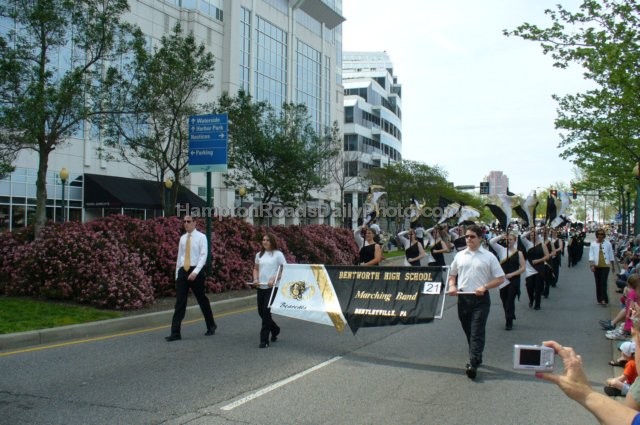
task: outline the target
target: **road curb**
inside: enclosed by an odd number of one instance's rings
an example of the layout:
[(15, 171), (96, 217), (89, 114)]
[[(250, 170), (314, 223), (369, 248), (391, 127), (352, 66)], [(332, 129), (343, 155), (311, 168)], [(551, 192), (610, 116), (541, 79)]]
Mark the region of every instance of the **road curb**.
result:
[[(4, 350), (28, 347), (86, 338), (94, 338), (120, 332), (149, 327), (160, 326), (170, 326), (173, 313), (173, 309), (158, 312), (80, 324), (10, 334), (0, 335), (0, 350)], [(214, 315), (242, 308), (256, 305), (255, 295), (223, 300), (211, 303)], [(187, 308), (185, 320), (194, 320), (202, 317), (199, 306), (195, 305)]]

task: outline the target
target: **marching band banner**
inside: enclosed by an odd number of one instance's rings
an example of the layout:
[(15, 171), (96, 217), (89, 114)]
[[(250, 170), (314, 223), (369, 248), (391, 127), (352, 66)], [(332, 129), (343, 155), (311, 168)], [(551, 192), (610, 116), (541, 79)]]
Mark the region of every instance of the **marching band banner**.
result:
[(434, 318), (441, 318), (444, 305), (444, 289), (448, 274), (448, 267), (376, 267), (288, 264), (283, 267), (278, 287), (274, 288), (271, 313), (331, 326), (342, 332), (347, 324), (354, 334), (361, 327), (367, 327), (416, 324), (432, 322)]

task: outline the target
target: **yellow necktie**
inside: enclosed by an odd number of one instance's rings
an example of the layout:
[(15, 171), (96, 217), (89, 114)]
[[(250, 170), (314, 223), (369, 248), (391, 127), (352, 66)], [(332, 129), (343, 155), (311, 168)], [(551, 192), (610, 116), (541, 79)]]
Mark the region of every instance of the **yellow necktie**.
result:
[(188, 233), (188, 237), (186, 243), (185, 254), (184, 263), (183, 267), (185, 271), (189, 271), (190, 267), (191, 267), (190, 260), (190, 253), (191, 249), (190, 244), (191, 233)]

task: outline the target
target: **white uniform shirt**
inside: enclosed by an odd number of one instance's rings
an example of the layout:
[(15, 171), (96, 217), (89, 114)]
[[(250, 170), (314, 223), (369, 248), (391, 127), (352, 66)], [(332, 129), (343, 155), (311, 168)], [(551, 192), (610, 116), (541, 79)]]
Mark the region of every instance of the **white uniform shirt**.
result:
[[(598, 265), (599, 261), (599, 256), (600, 244), (597, 242), (591, 242), (589, 249), (589, 260), (590, 265)], [(614, 255), (611, 243), (605, 239), (602, 244), (605, 261), (609, 267), (614, 260)]]
[(275, 277), (279, 266), (286, 264), (286, 260), (281, 251), (277, 250), (265, 251), (261, 257), (260, 253), (256, 253), (255, 262), (258, 266), (258, 271), (259, 273), (258, 278), (259, 282), (258, 287), (262, 289), (267, 289), (269, 280), (274, 277)]
[[(190, 265), (195, 266), (194, 273), (199, 273), (206, 263), (208, 252), (207, 253), (208, 246), (206, 236), (202, 233), (195, 229), (191, 233)], [(177, 280), (179, 270), (183, 267), (184, 263), (186, 248), (186, 244), (189, 233), (186, 233), (181, 236), (179, 243), (179, 247), (176, 266), (176, 278)]]
[(467, 248), (457, 253), (451, 265), (450, 271), (450, 275), (458, 276), (457, 287), (458, 292), (472, 292), (493, 280), (505, 275), (495, 255), (480, 246), (475, 252)]

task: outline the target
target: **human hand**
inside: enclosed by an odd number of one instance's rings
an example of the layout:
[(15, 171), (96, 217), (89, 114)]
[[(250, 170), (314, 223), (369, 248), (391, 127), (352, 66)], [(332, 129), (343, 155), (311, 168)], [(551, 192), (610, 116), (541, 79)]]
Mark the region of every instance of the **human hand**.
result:
[(455, 286), (450, 285), (448, 286), (447, 295), (453, 296), (457, 296), (457, 287)]
[(193, 272), (192, 273), (191, 272), (187, 278), (189, 281), (194, 281), (196, 279), (197, 275), (197, 273)]
[(538, 372), (534, 375), (538, 378), (549, 381), (559, 386), (562, 391), (570, 398), (582, 404), (586, 398), (593, 390), (590, 385), (582, 367), (582, 360), (581, 356), (576, 354), (572, 347), (565, 347), (554, 341), (544, 341), (543, 345), (554, 349), (555, 353), (562, 358), (564, 366), (564, 373), (560, 375)]

